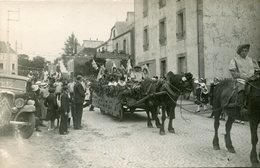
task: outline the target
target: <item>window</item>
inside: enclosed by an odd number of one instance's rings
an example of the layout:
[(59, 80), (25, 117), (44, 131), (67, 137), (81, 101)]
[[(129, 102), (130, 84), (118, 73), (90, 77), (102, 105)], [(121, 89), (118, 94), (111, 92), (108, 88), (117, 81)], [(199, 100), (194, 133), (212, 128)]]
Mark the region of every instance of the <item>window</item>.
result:
[(123, 51), (126, 55), (126, 39), (124, 39), (123, 42)]
[(178, 73), (186, 73), (187, 71), (187, 67), (186, 54), (180, 54), (176, 57), (178, 57)]
[(165, 6), (166, 6), (166, 0), (159, 0), (159, 8), (161, 8)]
[(166, 18), (162, 19), (159, 21), (159, 41), (161, 45), (167, 44), (166, 43), (167, 39), (166, 30)]
[(116, 36), (116, 33), (114, 28), (113, 33), (113, 38), (117, 37)]
[(144, 28), (143, 37), (143, 47), (144, 51), (148, 50), (149, 46), (149, 40), (148, 27), (146, 27)]
[(146, 17), (148, 14), (148, 0), (143, 0), (143, 17)]
[(15, 70), (15, 64), (12, 64), (12, 70)]
[(176, 34), (178, 40), (179, 38), (179, 40), (184, 38), (185, 36), (185, 10), (180, 10), (182, 11), (177, 12), (177, 32)]
[(0, 70), (3, 70), (4, 69), (3, 64), (4, 63), (0, 63)]
[(160, 67), (160, 71), (161, 69), (160, 73), (161, 77), (165, 77), (167, 68), (166, 62), (165, 58), (164, 60), (161, 60)]
[(118, 54), (119, 48), (118, 43), (116, 43), (116, 51)]

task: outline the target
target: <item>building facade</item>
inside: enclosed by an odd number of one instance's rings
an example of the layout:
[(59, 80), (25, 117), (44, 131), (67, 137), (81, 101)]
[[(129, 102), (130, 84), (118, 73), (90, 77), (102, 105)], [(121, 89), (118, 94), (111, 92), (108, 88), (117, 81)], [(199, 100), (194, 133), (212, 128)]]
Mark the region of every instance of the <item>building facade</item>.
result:
[(97, 52), (112, 52), (120, 54), (124, 54), (134, 56), (135, 49), (133, 48), (135, 47), (134, 42), (134, 12), (127, 12), (127, 16), (126, 21), (121, 21), (116, 22), (114, 26), (111, 29), (110, 37), (109, 40), (97, 47)]
[(4, 42), (0, 41), (0, 73), (3, 74), (13, 74), (17, 75), (18, 73), (18, 57), (15, 51), (11, 48)]
[(260, 33), (257, 27), (260, 27), (260, 14), (259, 16), (260, 1), (256, 0), (247, 1), (241, 0), (232, 1), (228, 0), (172, 0), (135, 0), (135, 52), (137, 64), (142, 65), (146, 64), (150, 68), (151, 75), (164, 76), (169, 71), (176, 73), (187, 72), (191, 72), (195, 78), (204, 77), (209, 81), (216, 77), (225, 78), (230, 76), (228, 69), (229, 61), (235, 56), (237, 45), (244, 43), (250, 43), (251, 47), (249, 55), (256, 59), (260, 60)]

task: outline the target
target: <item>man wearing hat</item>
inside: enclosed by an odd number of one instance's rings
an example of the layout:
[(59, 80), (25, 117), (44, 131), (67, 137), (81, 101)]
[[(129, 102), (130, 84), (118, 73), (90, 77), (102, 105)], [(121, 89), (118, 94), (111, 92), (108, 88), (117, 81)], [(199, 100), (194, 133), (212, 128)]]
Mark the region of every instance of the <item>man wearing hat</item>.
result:
[(258, 64), (255, 60), (248, 56), (248, 53), (250, 48), (250, 44), (242, 44), (244, 45), (239, 45), (237, 49), (237, 54), (230, 62), (229, 66), (229, 70), (233, 78), (236, 79), (237, 86), (238, 92), (237, 105), (235, 102), (235, 106), (238, 106), (241, 114), (246, 114), (246, 110), (247, 111), (244, 106), (244, 94), (245, 80), (246, 80), (253, 75), (254, 75), (254, 71), (257, 69), (259, 69), (259, 65)]
[(85, 92), (84, 88), (82, 84), (83, 79), (82, 75), (77, 75), (77, 80), (74, 86), (74, 106), (75, 110), (73, 116), (73, 121), (74, 129), (81, 129), (81, 124), (83, 108), (83, 104), (85, 99)]
[(133, 78), (134, 76), (133, 81), (139, 82), (142, 81), (142, 80), (144, 76), (143, 71), (142, 73), (142, 68), (140, 66), (136, 66), (134, 67)]

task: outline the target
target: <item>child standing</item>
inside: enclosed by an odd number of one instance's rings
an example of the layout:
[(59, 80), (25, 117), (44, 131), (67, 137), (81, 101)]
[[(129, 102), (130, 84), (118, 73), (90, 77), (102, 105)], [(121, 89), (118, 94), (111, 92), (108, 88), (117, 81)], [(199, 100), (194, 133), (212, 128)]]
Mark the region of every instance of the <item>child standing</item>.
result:
[(61, 105), (60, 109), (61, 113), (61, 120), (59, 130), (60, 134), (63, 135), (68, 133), (68, 127), (67, 123), (68, 119), (68, 114), (70, 110), (70, 105), (69, 107), (70, 102), (69, 93), (68, 94), (68, 89), (67, 85), (64, 85), (62, 90), (61, 99)]

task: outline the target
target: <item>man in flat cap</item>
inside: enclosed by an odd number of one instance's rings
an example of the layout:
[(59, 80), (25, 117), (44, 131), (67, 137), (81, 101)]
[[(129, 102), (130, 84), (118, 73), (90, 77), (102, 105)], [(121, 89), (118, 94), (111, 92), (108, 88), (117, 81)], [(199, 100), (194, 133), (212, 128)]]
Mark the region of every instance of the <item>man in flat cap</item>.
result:
[(85, 92), (84, 88), (82, 84), (83, 78), (81, 75), (77, 75), (77, 80), (74, 86), (74, 108), (73, 121), (74, 129), (81, 129), (81, 124), (83, 108), (83, 104), (85, 99)]
[(248, 56), (248, 53), (250, 48), (250, 44), (242, 44), (244, 45), (239, 45), (237, 49), (237, 56), (234, 57), (230, 62), (229, 66), (229, 70), (234, 80), (235, 78), (237, 82), (238, 95), (237, 102), (236, 106), (237, 105), (239, 107), (241, 115), (242, 114), (246, 114), (246, 110), (244, 107), (244, 95), (245, 81), (254, 74), (254, 71), (259, 68), (257, 61)]

